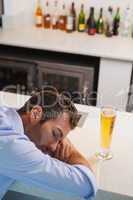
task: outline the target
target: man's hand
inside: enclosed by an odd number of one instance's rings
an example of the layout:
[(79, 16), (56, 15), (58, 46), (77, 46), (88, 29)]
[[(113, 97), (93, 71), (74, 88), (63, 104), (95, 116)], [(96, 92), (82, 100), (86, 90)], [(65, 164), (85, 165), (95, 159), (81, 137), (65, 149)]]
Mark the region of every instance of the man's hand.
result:
[(87, 160), (74, 146), (70, 141), (68, 138), (63, 139), (61, 142), (59, 142), (55, 151), (56, 152), (49, 152), (48, 154), (55, 158), (57, 158), (57, 159), (67, 163), (71, 165), (74, 165), (79, 164), (83, 165), (87, 167), (94, 173), (95, 173), (95, 165), (96, 167), (94, 160), (95, 159), (91, 159)]
[(70, 141), (69, 139), (65, 138), (64, 140), (59, 143), (54, 154), (54, 157), (60, 160), (72, 165), (75, 164), (79, 164), (83, 165), (87, 167), (96, 175), (98, 160), (95, 156), (91, 157), (89, 160), (84, 157), (74, 146)]
[(74, 147), (68, 138), (63, 139), (59, 144), (58, 144), (55, 152), (54, 153), (54, 157), (62, 161), (67, 162), (68, 162), (68, 160), (74, 149)]

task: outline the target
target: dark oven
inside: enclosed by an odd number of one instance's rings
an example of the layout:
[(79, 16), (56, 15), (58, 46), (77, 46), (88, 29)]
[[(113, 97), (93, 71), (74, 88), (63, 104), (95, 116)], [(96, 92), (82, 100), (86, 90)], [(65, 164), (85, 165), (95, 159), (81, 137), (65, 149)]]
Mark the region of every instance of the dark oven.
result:
[(23, 94), (30, 94), (37, 90), (47, 86), (52, 86), (57, 89), (60, 93), (64, 93), (69, 96), (73, 99), (75, 103), (96, 105), (97, 93), (98, 80), (99, 68), (99, 58), (79, 55), (47, 51), (30, 49), (26, 48), (22, 48), (5, 46), (1, 46), (0, 55), (0, 90), (1, 90)]
[(20, 60), (13, 58), (0, 58), (0, 89), (1, 91), (5, 91), (17, 93), (24, 94), (28, 91), (32, 91), (34, 84), (34, 63), (32, 63)]
[(47, 86), (54, 86), (59, 92), (69, 96), (71, 98), (72, 98), (75, 103), (86, 104), (95, 104), (95, 100), (94, 87), (94, 83), (95, 71), (94, 67), (90, 65), (89, 67), (79, 65), (66, 64), (47, 62), (40, 62), (38, 65), (38, 86), (40, 89)]

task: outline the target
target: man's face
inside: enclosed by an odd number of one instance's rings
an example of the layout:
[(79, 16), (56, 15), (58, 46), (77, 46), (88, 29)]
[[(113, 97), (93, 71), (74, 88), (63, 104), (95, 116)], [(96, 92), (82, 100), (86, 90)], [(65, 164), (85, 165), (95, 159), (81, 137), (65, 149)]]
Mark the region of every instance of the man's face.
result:
[(50, 153), (55, 151), (57, 146), (59, 142), (65, 138), (70, 130), (71, 130), (69, 121), (69, 117), (68, 113), (64, 113), (60, 115), (55, 119), (51, 120), (50, 120), (42, 124), (41, 124), (39, 132), (40, 137), (39, 138), (39, 142), (38, 147), (42, 150), (47, 153)]

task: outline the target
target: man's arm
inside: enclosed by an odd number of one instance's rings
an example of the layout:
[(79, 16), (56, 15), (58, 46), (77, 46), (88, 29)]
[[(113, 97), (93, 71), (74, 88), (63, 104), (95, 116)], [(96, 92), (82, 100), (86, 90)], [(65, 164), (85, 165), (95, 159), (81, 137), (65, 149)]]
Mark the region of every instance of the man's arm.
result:
[(78, 163), (74, 165), (73, 166), (60, 161), (42, 153), (41, 151), (37, 149), (35, 145), (31, 142), (22, 137), (9, 141), (5, 144), (4, 144), (0, 150), (0, 160), (3, 162), (0, 162), (0, 174), (5, 175), (15, 180), (18, 180), (24, 183), (29, 183), (46, 190), (65, 193), (71, 196), (86, 197), (90, 197), (95, 195), (96, 189), (95, 177), (93, 175), (91, 171), (82, 166)]
[[(54, 155), (54, 157), (60, 160), (72, 165), (79, 164), (80, 164), (89, 168), (93, 173), (95, 172), (95, 168), (96, 162), (93, 162), (92, 163), (92, 159), (88, 160), (78, 151), (70, 141), (68, 138), (66, 138), (58, 144), (56, 151)], [(93, 160), (94, 161), (94, 158)]]

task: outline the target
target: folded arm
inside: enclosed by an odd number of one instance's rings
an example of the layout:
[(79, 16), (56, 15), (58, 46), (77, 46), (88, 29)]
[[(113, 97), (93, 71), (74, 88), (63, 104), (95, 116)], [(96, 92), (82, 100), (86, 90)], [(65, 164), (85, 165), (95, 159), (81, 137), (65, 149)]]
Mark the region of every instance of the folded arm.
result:
[(65, 138), (64, 140), (59, 143), (56, 150), (54, 154), (54, 157), (58, 159), (71, 165), (78, 164), (80, 164), (87, 167), (88, 168), (94, 173), (95, 173), (96, 162), (94, 162), (94, 157), (93, 159), (91, 158), (92, 159), (87, 159), (78, 151), (70, 141), (68, 138)]
[[(73, 195), (81, 197), (90, 197), (95, 195), (96, 189), (95, 176), (94, 178), (93, 173), (84, 166), (77, 162), (76, 154), (75, 157), (75, 162), (72, 162), (73, 158), (69, 160), (69, 164), (63, 162), (44, 154), (38, 149), (36, 147), (33, 143), (29, 141), (24, 138), (17, 138), (13, 140), (6, 143), (0, 151), (0, 157), (3, 162), (0, 162), (0, 174), (5, 175), (15, 180), (21, 181), (25, 183), (29, 183), (46, 190), (58, 192), (62, 192), (73, 196)], [(68, 165), (73, 163), (74, 165)]]

